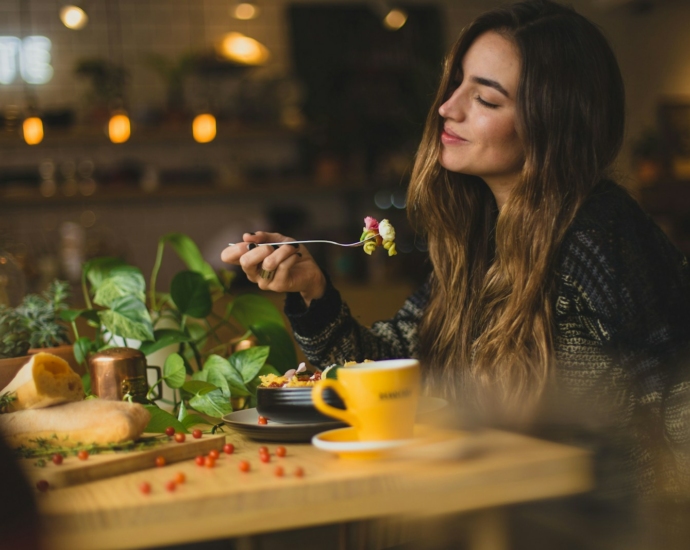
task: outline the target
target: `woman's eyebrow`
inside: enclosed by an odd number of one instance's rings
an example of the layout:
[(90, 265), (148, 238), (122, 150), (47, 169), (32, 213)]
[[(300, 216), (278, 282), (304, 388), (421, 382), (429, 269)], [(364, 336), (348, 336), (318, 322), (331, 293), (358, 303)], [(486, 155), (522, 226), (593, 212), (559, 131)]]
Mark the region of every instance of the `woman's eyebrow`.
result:
[(496, 89), (498, 91), (508, 98), (511, 96), (509, 94), (501, 84), (496, 81), (489, 79), (481, 77), (476, 76), (472, 76), (471, 81), (478, 84)]

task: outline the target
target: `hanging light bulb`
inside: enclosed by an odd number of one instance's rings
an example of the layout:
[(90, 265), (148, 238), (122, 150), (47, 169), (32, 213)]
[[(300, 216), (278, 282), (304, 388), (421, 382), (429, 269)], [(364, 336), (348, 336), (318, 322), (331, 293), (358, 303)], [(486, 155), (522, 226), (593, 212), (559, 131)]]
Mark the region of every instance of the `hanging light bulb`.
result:
[(384, 18), (383, 23), (386, 29), (393, 31), (398, 30), (404, 26), (406, 22), (408, 17), (407, 13), (403, 9), (395, 8), (390, 10)]
[(196, 116), (193, 121), (192, 130), (194, 140), (199, 143), (207, 143), (212, 141), (216, 136), (216, 119), (212, 114), (204, 113)]
[(241, 1), (231, 7), (230, 12), (233, 17), (240, 20), (250, 20), (255, 18), (259, 16), (260, 12), (259, 7), (255, 3), (247, 1)]
[(60, 9), (59, 16), (63, 24), (68, 28), (75, 30), (81, 29), (88, 23), (88, 16), (82, 8), (74, 5), (66, 5)]
[(108, 124), (108, 131), (109, 139), (114, 143), (124, 143), (130, 138), (131, 132), (131, 127), (130, 120), (126, 113), (121, 111), (112, 115)]
[(246, 65), (262, 65), (269, 59), (270, 53), (266, 47), (254, 39), (237, 32), (232, 32), (225, 35), (220, 45), (219, 52), (222, 56), (234, 62)]
[(42, 121), (39, 117), (33, 116), (25, 119), (23, 123), (23, 136), (27, 144), (32, 145), (38, 144), (43, 140), (44, 134)]

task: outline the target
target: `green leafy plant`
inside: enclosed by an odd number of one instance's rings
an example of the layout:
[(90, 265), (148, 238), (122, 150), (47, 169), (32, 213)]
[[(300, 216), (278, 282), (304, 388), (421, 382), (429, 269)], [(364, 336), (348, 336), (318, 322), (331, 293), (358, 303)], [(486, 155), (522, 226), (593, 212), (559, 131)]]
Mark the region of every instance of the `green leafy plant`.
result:
[[(296, 366), (297, 358), (293, 342), (276, 307), (267, 299), (255, 294), (230, 295), (232, 273), (222, 272), (220, 277), (203, 258), (196, 244), (185, 234), (171, 233), (160, 238), (147, 294), (145, 280), (140, 270), (115, 258), (98, 258), (85, 263), (82, 275), (82, 286), (86, 309), (64, 311), (62, 317), (71, 322), (75, 333), (75, 357), (83, 364), (90, 354), (118, 344), (118, 338), (127, 346), (138, 347), (147, 356), (171, 345), (177, 346), (177, 351), (168, 356), (162, 369), (162, 382), (172, 390), (173, 400), (162, 400), (172, 407), (173, 415), (152, 404), (148, 406), (153, 417), (146, 431), (161, 432), (170, 426), (185, 433), (191, 425), (206, 422), (205, 418), (190, 411), (196, 411), (213, 418), (220, 418), (233, 410), (233, 402), (240, 406), (253, 406), (260, 375), (271, 373), (280, 374)], [(156, 284), (166, 247), (171, 247), (188, 268), (174, 275), (168, 292), (158, 292)], [(79, 334), (76, 319), (85, 318), (95, 331), (93, 338)], [(237, 344), (251, 338), (255, 346), (236, 351)], [(175, 328), (156, 328), (165, 323)]]
[(48, 289), (41, 294), (30, 294), (25, 296), (20, 305), (13, 309), (4, 305), (0, 305), (0, 358), (8, 358), (26, 355), (30, 348), (48, 348), (70, 343), (68, 331), (68, 327), (61, 317), (62, 311), (67, 310), (67, 300), (69, 296), (69, 284), (55, 279), (51, 284)]
[(30, 339), (31, 348), (46, 348), (69, 344), (70, 342), (68, 331), (68, 327), (61, 318), (61, 312), (68, 309), (67, 301), (69, 297), (69, 285), (66, 281), (55, 280), (50, 284), (49, 288), (40, 295), (34, 294), (27, 295), (22, 302), (15, 310), (23, 320), (31, 334)]

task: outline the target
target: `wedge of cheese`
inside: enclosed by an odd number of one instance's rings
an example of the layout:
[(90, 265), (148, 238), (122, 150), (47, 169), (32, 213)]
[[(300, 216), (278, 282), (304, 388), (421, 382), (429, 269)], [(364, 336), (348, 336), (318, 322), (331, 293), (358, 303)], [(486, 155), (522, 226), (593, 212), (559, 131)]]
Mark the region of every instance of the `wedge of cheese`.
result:
[(19, 370), (15, 376), (5, 388), (0, 389), (0, 395), (7, 393), (13, 394), (14, 399), (9, 406), (9, 411), (42, 408), (66, 402), (84, 400), (84, 393), (81, 378), (75, 373), (64, 359), (48, 353), (37, 353)]
[(104, 400), (96, 398), (63, 404), (48, 408), (19, 411), (0, 415), (0, 434), (11, 447), (28, 446), (36, 446), (39, 440), (46, 440), (59, 446), (66, 447), (78, 445), (118, 443), (138, 439), (142, 434), (150, 419), (150, 414), (142, 405), (127, 402)]

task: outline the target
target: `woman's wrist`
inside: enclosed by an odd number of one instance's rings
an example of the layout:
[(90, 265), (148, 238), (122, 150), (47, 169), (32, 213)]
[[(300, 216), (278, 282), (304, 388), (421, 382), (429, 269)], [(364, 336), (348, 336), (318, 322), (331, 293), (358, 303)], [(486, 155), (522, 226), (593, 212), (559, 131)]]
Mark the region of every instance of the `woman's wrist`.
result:
[(318, 275), (317, 281), (307, 290), (300, 292), (300, 294), (305, 303), (308, 308), (311, 302), (311, 301), (317, 299), (321, 298), (325, 294), (326, 286), (326, 279), (322, 271), (319, 270)]

